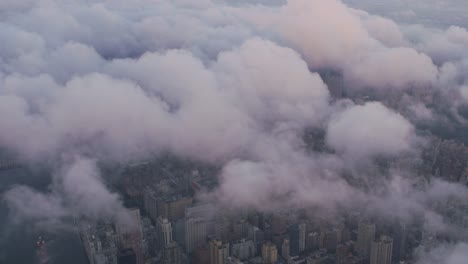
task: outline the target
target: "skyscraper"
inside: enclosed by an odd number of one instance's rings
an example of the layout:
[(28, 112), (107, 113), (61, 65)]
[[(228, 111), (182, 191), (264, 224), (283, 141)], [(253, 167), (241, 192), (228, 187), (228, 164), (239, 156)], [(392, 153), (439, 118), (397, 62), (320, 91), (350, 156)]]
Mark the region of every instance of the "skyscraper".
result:
[(182, 250), (179, 245), (175, 242), (168, 243), (170, 244), (165, 245), (162, 251), (162, 264), (179, 264), (183, 262), (182, 258), (183, 256)]
[(290, 246), (289, 239), (285, 239), (283, 242), (281, 250), (281, 255), (283, 259), (287, 261), (289, 259), (290, 255)]
[(158, 236), (159, 244), (162, 248), (163, 247), (167, 246), (173, 242), (172, 235), (172, 227), (170, 222), (169, 222), (167, 218), (164, 218), (160, 216), (157, 220)]
[(266, 264), (272, 264), (277, 262), (278, 258), (277, 254), (278, 254), (276, 245), (271, 242), (267, 242), (263, 244), (262, 249), (262, 253), (263, 263)]
[(299, 243), (300, 237), (299, 233), (300, 233), (299, 227), (296, 223), (295, 225), (290, 226), (288, 231), (290, 248), (290, 253), (289, 251), (290, 256), (297, 256), (299, 253)]
[(247, 240), (243, 239), (242, 240), (235, 242), (232, 243), (231, 250), (231, 254), (236, 257), (240, 260), (242, 261), (247, 260), (254, 257), (256, 254), (256, 247), (255, 243), (251, 240)]
[(375, 238), (375, 232), (376, 228), (374, 224), (367, 220), (362, 220), (364, 221), (359, 222), (358, 230), (358, 234), (356, 246), (356, 250), (359, 256), (361, 257), (368, 258), (370, 254), (371, 246)]
[(139, 209), (129, 209), (125, 212), (122, 213), (121, 219), (125, 219), (125, 221), (120, 221), (116, 223), (116, 228), (120, 243), (120, 248), (129, 248), (133, 250), (136, 256), (136, 263), (139, 264), (144, 263), (143, 248), (142, 242), (143, 238), (141, 220), (140, 213)]
[(348, 241), (346, 242), (341, 244), (337, 246), (335, 254), (336, 258), (335, 264), (346, 264), (348, 256), (349, 256), (353, 249), (354, 243), (353, 241)]
[(384, 235), (379, 238), (372, 243), (371, 250), (370, 264), (391, 264), (392, 262), (392, 254), (393, 242), (392, 238), (389, 237)]
[(206, 245), (206, 239), (209, 233), (208, 230), (208, 226), (209, 222), (203, 218), (197, 217), (195, 218), (190, 218), (186, 219), (185, 224), (185, 241), (186, 253), (190, 253), (198, 246)]
[(227, 263), (227, 260), (230, 254), (229, 247), (229, 243), (223, 244), (222, 241), (214, 239), (210, 241), (209, 245), (210, 257), (210, 264), (222, 264)]
[(136, 256), (135, 252), (131, 249), (123, 249), (119, 251), (117, 257), (117, 263), (120, 264), (136, 264)]
[(307, 230), (306, 225), (305, 223), (301, 223), (298, 225), (299, 231), (299, 252), (303, 252), (305, 250), (306, 244), (306, 234)]
[(318, 250), (320, 247), (320, 237), (318, 233), (316, 232), (311, 232), (307, 235), (306, 244), (306, 248), (309, 250)]
[(185, 236), (185, 243), (186, 252), (190, 253), (197, 247), (206, 245), (206, 240), (208, 235), (214, 234), (214, 222), (207, 217), (212, 214), (212, 206), (209, 204), (200, 204), (185, 208), (185, 226), (184, 230)]

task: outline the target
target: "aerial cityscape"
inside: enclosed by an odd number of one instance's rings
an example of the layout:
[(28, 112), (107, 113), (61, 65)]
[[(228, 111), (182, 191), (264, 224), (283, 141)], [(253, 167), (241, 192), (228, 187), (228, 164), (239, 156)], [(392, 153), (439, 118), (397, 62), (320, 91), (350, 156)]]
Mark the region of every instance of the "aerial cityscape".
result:
[(0, 0), (0, 264), (468, 264), (468, 1), (462, 0), (77, 0)]

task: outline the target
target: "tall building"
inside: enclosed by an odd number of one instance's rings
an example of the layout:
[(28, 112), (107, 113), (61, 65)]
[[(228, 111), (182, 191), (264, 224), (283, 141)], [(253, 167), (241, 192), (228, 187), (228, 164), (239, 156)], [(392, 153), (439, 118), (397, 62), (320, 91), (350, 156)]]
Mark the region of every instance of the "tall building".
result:
[[(106, 263), (113, 264), (117, 263), (117, 258), (119, 239), (113, 228), (110, 224), (93, 223), (89, 223), (85, 221), (79, 221), (79, 231), (81, 240), (86, 254), (88, 258), (88, 263), (93, 264)], [(40, 247), (42, 249), (44, 248)]]
[(226, 217), (217, 217), (215, 220), (215, 237), (221, 240), (221, 241), (225, 241), (229, 240), (230, 232), (230, 222), (228, 218)]
[(208, 225), (210, 224), (207, 220), (203, 218), (198, 217), (196, 218), (190, 218), (186, 219), (185, 224), (185, 247), (187, 253), (191, 253), (197, 247), (202, 246), (206, 244), (206, 240), (209, 234), (209, 229)]
[(223, 264), (227, 263), (227, 260), (230, 254), (229, 245), (229, 243), (223, 244), (223, 242), (215, 239), (210, 241), (209, 245), (210, 257), (210, 264)]
[(323, 243), (323, 247), (329, 252), (333, 252), (335, 251), (337, 246), (339, 243), (339, 234), (340, 230), (335, 228), (330, 228), (324, 232)]
[(312, 251), (317, 250), (320, 248), (320, 237), (319, 233), (315, 232), (311, 232), (307, 235), (306, 242), (306, 247), (307, 249)]
[(399, 223), (395, 223), (394, 226), (393, 231), (391, 235), (393, 239), (393, 250), (392, 257), (394, 262), (400, 261), (406, 259), (408, 244), (408, 226), (405, 224)]
[(263, 241), (264, 243), (265, 237), (264, 233), (262, 230), (255, 226), (250, 226), (248, 230), (248, 239), (253, 241), (255, 243), (257, 252), (261, 252)]
[(185, 208), (185, 226), (184, 230), (185, 238), (185, 247), (187, 253), (191, 253), (195, 248), (206, 245), (207, 237), (214, 234), (215, 230), (214, 229), (215, 223), (208, 218), (213, 213), (213, 209), (212, 205), (208, 204), (200, 204)]
[(120, 264), (135, 264), (137, 263), (136, 256), (135, 252), (131, 249), (123, 249), (119, 251), (117, 255), (117, 263)]
[(364, 220), (359, 222), (357, 238), (356, 249), (357, 252), (360, 257), (368, 258), (370, 256), (370, 252), (372, 243), (375, 239), (375, 233), (376, 229), (375, 224), (374, 224), (367, 220)]
[(296, 256), (300, 253), (305, 250), (306, 236), (306, 225), (303, 223), (299, 223), (301, 224), (297, 224), (290, 226), (288, 231), (290, 247), (290, 256)]
[(272, 264), (277, 262), (278, 260), (278, 254), (276, 245), (271, 242), (267, 242), (263, 244), (262, 249), (262, 253), (263, 263), (266, 264)]
[(285, 239), (283, 242), (281, 250), (281, 255), (283, 259), (287, 261), (289, 259), (290, 255), (290, 246), (289, 239)]
[(158, 228), (154, 225), (153, 225), (149, 217), (144, 217), (142, 220), (144, 248), (144, 255), (147, 256), (155, 257), (156, 256), (158, 252), (159, 240), (159, 232)]
[(175, 242), (168, 243), (170, 244), (165, 245), (163, 249), (162, 250), (162, 264), (179, 264), (183, 263), (183, 256), (182, 250), (179, 245)]
[(145, 211), (146, 211), (153, 222), (157, 221), (158, 214), (157, 209), (157, 198), (158, 196), (154, 190), (150, 188), (146, 188), (144, 191), (143, 198), (143, 202)]
[(248, 240), (242, 239), (242, 240), (235, 242), (232, 243), (231, 248), (231, 255), (236, 257), (240, 260), (242, 261), (247, 260), (254, 257), (256, 254), (256, 246), (254, 242), (250, 240)]
[(144, 262), (143, 247), (143, 238), (141, 220), (140, 213), (139, 209), (128, 209), (127, 211), (122, 213), (121, 219), (125, 219), (116, 223), (116, 229), (120, 244), (120, 248), (129, 248), (133, 250), (136, 256), (137, 264), (141, 264)]
[(231, 240), (239, 240), (247, 237), (248, 233), (248, 227), (249, 225), (246, 219), (242, 218), (238, 219), (238, 220), (233, 222), (232, 225)]
[(335, 256), (336, 256), (336, 260), (335, 263), (338, 264), (347, 264), (348, 260), (348, 257), (352, 254), (354, 243), (353, 241), (348, 241), (346, 242), (341, 244), (337, 246)]
[(274, 214), (271, 219), (271, 230), (272, 238), (271, 236), (272, 241), (277, 247), (281, 247), (283, 241), (288, 235), (287, 216), (283, 214)]
[(305, 223), (299, 223), (298, 228), (299, 226), (299, 252), (303, 252), (305, 250), (306, 244), (306, 239), (307, 227)]
[(171, 196), (157, 197), (157, 209), (158, 215), (166, 218), (171, 221), (175, 221), (183, 219), (185, 215), (185, 209), (191, 205), (192, 205), (193, 199), (194, 198), (190, 197), (179, 195), (169, 195)]
[(172, 228), (171, 224), (168, 220), (167, 218), (164, 218), (160, 216), (157, 220), (158, 236), (159, 243), (160, 247), (164, 247), (167, 246), (173, 242), (172, 235)]
[(371, 251), (370, 264), (391, 264), (392, 262), (392, 257), (393, 239), (388, 236), (381, 236), (381, 237), (373, 242), (371, 247)]

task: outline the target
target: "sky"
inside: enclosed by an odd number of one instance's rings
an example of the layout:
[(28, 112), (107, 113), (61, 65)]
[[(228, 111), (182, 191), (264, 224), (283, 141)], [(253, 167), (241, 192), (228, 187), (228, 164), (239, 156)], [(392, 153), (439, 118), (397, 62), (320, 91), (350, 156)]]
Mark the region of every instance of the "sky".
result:
[(354, 7), (363, 9), (369, 12), (385, 16), (406, 23), (418, 23), (431, 25), (439, 27), (446, 27), (452, 25), (457, 25), (465, 27), (468, 25), (468, 16), (466, 15), (468, 11), (468, 2), (461, 0), (395, 0), (391, 1), (383, 0), (344, 0), (344, 2)]
[[(453, 234), (453, 227), (443, 222), (439, 213), (430, 206), (431, 202), (453, 199), (467, 201), (468, 191), (461, 184), (435, 180), (424, 183), (423, 188), (414, 189), (418, 174), (408, 166), (391, 167), (382, 174), (374, 169), (376, 159), (392, 160), (401, 163), (420, 159), (422, 151), (430, 144), (432, 138), (421, 132), (421, 127), (442, 127), (446, 130), (466, 128), (467, 120), (463, 110), (468, 104), (468, 57), (467, 4), (461, 1), (397, 1), (290, 0), (286, 1), (142, 0), (129, 1), (7, 0), (0, 4), (0, 148), (34, 169), (39, 164), (50, 169), (44, 177), (49, 184), (44, 189), (24, 181), (5, 184), (2, 193), (10, 229), (33, 223), (34, 228), (53, 231), (69, 229), (67, 221), (74, 214), (93, 219), (118, 219), (124, 209), (121, 197), (107, 187), (112, 181), (99, 171), (99, 162), (124, 163), (143, 160), (165, 153), (222, 167), (219, 188), (203, 196), (225, 206), (271, 211), (287, 207), (314, 207), (332, 214), (343, 208), (354, 209), (367, 205), (367, 213), (409, 221), (420, 215), (425, 216), (424, 229), (429, 232)], [(302, 136), (309, 129), (323, 131), (327, 152), (308, 151)], [(372, 191), (363, 191), (342, 178), (343, 173), (370, 185)], [(458, 253), (465, 245), (443, 245), (448, 255)], [(333, 73), (342, 85), (336, 88), (323, 73)], [(332, 89), (341, 89), (346, 96), (337, 96)]]

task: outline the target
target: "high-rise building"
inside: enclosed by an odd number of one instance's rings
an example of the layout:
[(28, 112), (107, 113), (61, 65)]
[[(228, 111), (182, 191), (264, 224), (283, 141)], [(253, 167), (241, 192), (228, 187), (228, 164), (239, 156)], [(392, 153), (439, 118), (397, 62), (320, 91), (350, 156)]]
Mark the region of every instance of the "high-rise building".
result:
[(191, 253), (196, 247), (206, 245), (206, 240), (209, 234), (209, 226), (208, 228), (209, 223), (206, 219), (198, 217), (196, 218), (190, 218), (186, 219), (185, 224), (185, 247), (187, 253)]
[(340, 230), (335, 228), (330, 228), (324, 232), (323, 247), (329, 252), (334, 252), (339, 242), (339, 236)]
[(299, 251), (300, 237), (300, 232), (299, 227), (296, 223), (295, 225), (290, 226), (288, 231), (290, 248), (290, 253), (289, 251), (290, 256), (295, 256), (299, 255), (300, 249)]
[(391, 264), (392, 262), (392, 254), (393, 242), (392, 238), (389, 237), (384, 235), (379, 238), (372, 243), (371, 250), (370, 264)]
[(157, 200), (157, 211), (158, 215), (166, 218), (171, 221), (176, 221), (184, 218), (185, 214), (185, 209), (191, 205), (192, 205), (193, 199), (194, 198), (180, 195), (170, 195), (168, 196), (159, 197), (155, 200)]
[(171, 224), (168, 220), (167, 218), (164, 218), (160, 216), (157, 220), (158, 236), (159, 244), (162, 248), (163, 247), (167, 246), (173, 242), (172, 233), (172, 228)]
[(157, 221), (158, 214), (157, 207), (157, 198), (158, 196), (154, 190), (150, 188), (146, 188), (144, 191), (143, 200), (144, 208), (153, 222)]
[(143, 247), (143, 238), (141, 220), (140, 213), (139, 209), (128, 209), (127, 211), (122, 213), (121, 219), (125, 219), (116, 223), (116, 229), (120, 244), (120, 248), (129, 248), (134, 251), (136, 256), (137, 264), (140, 264), (144, 262)]
[(348, 257), (352, 254), (354, 243), (353, 241), (348, 241), (346, 242), (341, 244), (337, 246), (335, 255), (336, 257), (336, 264), (347, 264), (348, 260)]
[(191, 262), (189, 263), (204, 264), (210, 264), (210, 252), (208, 246), (203, 246), (205, 247), (199, 247), (194, 250), (191, 255)]
[(287, 261), (290, 257), (290, 246), (289, 239), (285, 239), (283, 242), (281, 250), (281, 255), (283, 259)]
[(262, 230), (255, 226), (249, 226), (248, 233), (248, 239), (251, 240), (255, 243), (257, 252), (261, 252), (263, 241), (264, 243), (265, 238), (264, 233)]
[(289, 227), (288, 232), (290, 247), (290, 256), (296, 256), (300, 253), (305, 250), (306, 238), (306, 227), (305, 223), (299, 223), (301, 224), (296, 224)]
[(277, 262), (278, 260), (278, 254), (276, 245), (271, 242), (267, 242), (263, 244), (262, 249), (262, 253), (263, 263), (266, 264), (272, 264)]
[(155, 257), (158, 251), (159, 241), (159, 232), (158, 228), (154, 225), (152, 223), (150, 219), (151, 218), (144, 217), (142, 220), (143, 234), (143, 238), (144, 244), (143, 242), (144, 250), (144, 255), (147, 256)]
[(163, 249), (162, 250), (162, 264), (179, 264), (183, 263), (183, 256), (182, 250), (179, 245), (175, 242), (170, 242), (169, 244), (165, 245)]
[(394, 262), (400, 261), (406, 259), (408, 244), (408, 226), (405, 224), (400, 223), (396, 223), (395, 225), (394, 223), (393, 231), (391, 235), (393, 239), (393, 250), (392, 257)]
[(256, 246), (254, 242), (250, 240), (248, 240), (242, 239), (242, 240), (235, 242), (232, 243), (231, 250), (231, 255), (236, 257), (240, 260), (242, 261), (247, 260), (254, 257), (256, 254)]
[(230, 243), (227, 243), (223, 244), (223, 242), (215, 239), (210, 241), (209, 245), (210, 257), (210, 264), (223, 264), (227, 263), (227, 260), (230, 255), (229, 244)]
[(208, 216), (212, 214), (213, 207), (209, 204), (200, 204), (185, 208), (185, 225), (184, 229), (185, 239), (185, 247), (187, 253), (191, 253), (196, 247), (200, 247), (206, 245), (208, 235), (213, 235), (215, 231), (214, 228), (215, 225), (213, 221), (210, 220)]
[(214, 225), (215, 231), (215, 237), (221, 240), (221, 241), (225, 241), (229, 240), (230, 232), (230, 222), (228, 218), (226, 217), (217, 217), (215, 220), (215, 227)]
[(273, 243), (275, 243), (277, 247), (280, 247), (282, 242), (284, 239), (288, 234), (287, 218), (286, 215), (280, 214), (274, 214), (271, 219), (271, 225), (272, 239)]
[(306, 239), (307, 227), (305, 223), (299, 223), (298, 227), (299, 229), (299, 252), (303, 252), (305, 249), (306, 243)]
[(248, 233), (248, 227), (249, 225), (246, 219), (242, 218), (235, 221), (232, 223), (232, 227), (231, 240), (239, 240), (247, 237)]
[(170, 224), (173, 224), (173, 240), (177, 242), (177, 243), (185, 248), (185, 220), (179, 220), (172, 223)]
[(307, 235), (306, 242), (306, 247), (307, 249), (312, 251), (317, 250), (320, 248), (320, 237), (318, 233), (316, 232), (311, 232)]
[(360, 257), (368, 258), (370, 256), (370, 252), (372, 243), (375, 239), (375, 233), (376, 229), (375, 224), (374, 224), (367, 220), (364, 220), (359, 222), (357, 238), (356, 249), (357, 252)]
[(129, 249), (123, 249), (118, 252), (117, 257), (117, 263), (120, 264), (136, 264), (137, 262), (136, 255), (134, 251), (132, 249), (128, 248)]

